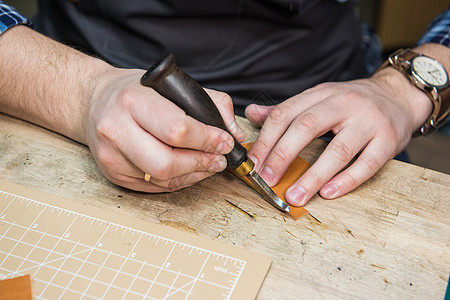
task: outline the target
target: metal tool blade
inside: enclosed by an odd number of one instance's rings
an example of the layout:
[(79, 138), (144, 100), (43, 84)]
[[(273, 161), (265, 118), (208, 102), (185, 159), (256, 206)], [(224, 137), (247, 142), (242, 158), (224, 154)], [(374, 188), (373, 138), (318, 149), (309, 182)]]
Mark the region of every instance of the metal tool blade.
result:
[(276, 208), (284, 212), (290, 212), (290, 206), (276, 195), (266, 182), (261, 178), (255, 170), (253, 170), (246, 175), (246, 176), (253, 184), (257, 192), (261, 194), (261, 195), (265, 200)]

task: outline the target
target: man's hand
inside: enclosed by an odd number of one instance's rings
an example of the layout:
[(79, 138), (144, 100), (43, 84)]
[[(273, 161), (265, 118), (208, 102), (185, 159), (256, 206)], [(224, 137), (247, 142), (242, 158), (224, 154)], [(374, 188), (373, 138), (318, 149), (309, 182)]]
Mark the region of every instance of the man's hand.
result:
[[(119, 185), (135, 190), (150, 192), (163, 192), (176, 190), (193, 184), (226, 168), (227, 163), (223, 154), (230, 152), (234, 145), (231, 135), (218, 128), (205, 125), (186, 115), (185, 112), (150, 88), (141, 85), (139, 80), (144, 70), (116, 70), (115, 78), (106, 78), (107, 84), (98, 92), (94, 93), (93, 102), (88, 119), (88, 144), (100, 168), (109, 180)], [(224, 93), (208, 90), (209, 94), (221, 112), (226, 124), (239, 139), (243, 140), (243, 134), (235, 122), (231, 98)], [(144, 172), (151, 174), (151, 182), (144, 181)]]
[[(289, 99), (277, 106), (267, 107), (252, 105), (247, 108), (246, 115), (253, 123), (262, 126), (260, 134), (249, 155), (257, 160), (257, 169), (268, 184), (273, 185), (279, 181), (289, 165), (304, 147), (315, 138), (331, 130), (335, 136), (313, 166), (292, 186), (286, 192), (287, 201), (294, 206), (305, 205), (316, 192), (320, 191), (322, 197), (329, 199), (338, 197), (354, 189), (377, 172), (386, 162), (406, 147), (413, 131), (421, 126), (431, 111), (431, 102), (424, 93), (412, 86), (404, 76), (391, 67), (376, 73), (372, 78), (352, 81), (344, 83), (331, 83), (321, 84)], [(353, 159), (355, 160), (346, 168)]]
[[(60, 133), (79, 142), (89, 146), (100, 168), (107, 178), (118, 185), (140, 191), (155, 192), (172, 191), (192, 184), (225, 168), (226, 164), (224, 154), (230, 151), (234, 145), (231, 135), (219, 129), (202, 124), (188, 116), (170, 101), (162, 97), (153, 90), (140, 84), (140, 78), (146, 70), (129, 70), (115, 68), (101, 60), (84, 54), (54, 41), (24, 26), (14, 26), (0, 36), (0, 68), (5, 75), (0, 77), (0, 111), (37, 124)], [(239, 140), (243, 140), (243, 134), (235, 122), (231, 99), (228, 95), (214, 91), (208, 91), (231, 131)], [(144, 180), (144, 172), (151, 175), (150, 183)]]

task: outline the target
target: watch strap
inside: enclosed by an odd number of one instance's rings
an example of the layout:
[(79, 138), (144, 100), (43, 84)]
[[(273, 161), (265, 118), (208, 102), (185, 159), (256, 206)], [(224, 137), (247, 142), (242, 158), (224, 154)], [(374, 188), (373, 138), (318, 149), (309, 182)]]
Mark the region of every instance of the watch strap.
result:
[(411, 65), (411, 60), (415, 57), (423, 54), (413, 51), (410, 49), (400, 49), (390, 55), (388, 59), (381, 65), (379, 69), (382, 69), (386, 67), (391, 66), (402, 73), (406, 77), (408, 78), (411, 83), (426, 94), (431, 101), (433, 106), (431, 114), (422, 126), (413, 133), (413, 137), (420, 135), (427, 135), (446, 123), (449, 117), (450, 99), (450, 87), (447, 85), (444, 89), (426, 88), (418, 83), (414, 77), (410, 72)]

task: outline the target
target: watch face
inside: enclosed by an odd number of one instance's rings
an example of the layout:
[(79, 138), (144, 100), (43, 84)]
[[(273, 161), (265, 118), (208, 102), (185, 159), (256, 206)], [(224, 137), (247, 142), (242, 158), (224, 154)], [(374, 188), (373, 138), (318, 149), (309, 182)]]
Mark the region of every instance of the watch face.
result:
[(425, 56), (418, 56), (413, 59), (411, 63), (412, 71), (422, 79), (424, 83), (432, 87), (441, 88), (447, 85), (448, 81), (448, 76), (443, 66), (437, 61), (429, 57)]

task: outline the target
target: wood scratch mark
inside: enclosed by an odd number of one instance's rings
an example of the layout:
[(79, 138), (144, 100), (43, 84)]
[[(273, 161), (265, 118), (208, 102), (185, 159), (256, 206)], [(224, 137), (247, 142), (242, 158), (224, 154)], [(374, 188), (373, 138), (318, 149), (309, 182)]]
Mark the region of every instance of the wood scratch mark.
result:
[(341, 223), (349, 234), (353, 236), (351, 237), (354, 237), (355, 239), (355, 237), (352, 232), (345, 224), (341, 222)]
[(311, 214), (312, 213), (308, 213), (314, 220), (320, 224), (322, 224), (322, 222)]
[(385, 267), (374, 264), (369, 264), (373, 267), (376, 268), (383, 270), (387, 270), (387, 268)]
[(160, 224), (171, 226), (171, 227), (185, 231), (196, 234), (198, 235), (198, 234), (195, 228), (191, 227), (188, 225), (182, 222), (171, 221), (167, 220), (160, 220)]
[[(258, 206), (259, 207), (264, 209), (264, 206), (260, 204), (252, 198), (252, 199), (235, 191), (231, 191), (233, 194), (238, 196), (247, 200), (251, 203)], [(246, 184), (241, 181), (239, 182), (243, 183), (246, 187)], [(260, 195), (255, 191), (252, 192), (257, 193), (255, 194)]]
[(307, 229), (316, 234), (321, 238), (325, 240), (326, 243), (327, 241), (327, 239), (325, 235), (323, 234), (321, 234), (315, 231), (311, 228), (305, 225), (304, 225), (306, 229)]
[(317, 234), (314, 230), (305, 225), (306, 228), (316, 234)]
[(381, 212), (387, 215), (396, 216), (398, 216), (398, 210), (397, 213), (393, 213), (382, 209), (379, 209)]
[(295, 238), (297, 238), (297, 236), (296, 236), (292, 233), (289, 231), (285, 229), (286, 232)]
[(255, 218), (255, 216), (249, 213), (238, 206), (229, 201), (230, 200), (225, 199), (225, 201), (235, 208), (239, 211), (243, 213), (248, 216), (251, 220), (254, 220)]
[(367, 232), (376, 238), (378, 238), (377, 235), (376, 235), (373, 233), (367, 230), (366, 229)]
[(216, 237), (216, 238), (220, 238), (227, 230), (229, 223), (229, 218), (225, 211), (223, 211), (223, 210), (216, 207), (216, 208), (225, 220), (226, 223), (225, 224), (223, 227), (223, 229)]
[(161, 217), (161, 216), (169, 211), (169, 209), (167, 209), (165, 210), (156, 216), (158, 219), (159, 221)]

